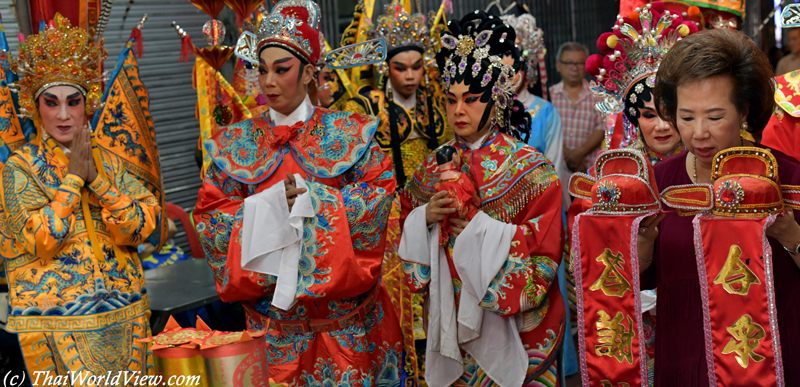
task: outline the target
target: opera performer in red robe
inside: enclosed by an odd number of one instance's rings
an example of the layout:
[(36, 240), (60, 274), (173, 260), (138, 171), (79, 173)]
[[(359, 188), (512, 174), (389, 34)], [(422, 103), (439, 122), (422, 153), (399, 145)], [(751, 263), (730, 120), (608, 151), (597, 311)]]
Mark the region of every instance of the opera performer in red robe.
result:
[(319, 26), (320, 10), (311, 0), (285, 0), (278, 3), (260, 25), (257, 34), (244, 32), (237, 44), (236, 55), (259, 66), (259, 85), (270, 103), (268, 112), (227, 127), (203, 144), (213, 160), (201, 187), (194, 219), (222, 301), (241, 300), (248, 311), (248, 324), (251, 329), (267, 329), (268, 365), (271, 379), (293, 385), (400, 385), (403, 354), (398, 321), (379, 277), (384, 250), (386, 221), (396, 185), (392, 165), (373, 138), (378, 122), (374, 117), (333, 111), (311, 105), (307, 92), (320, 52)]
[[(514, 52), (515, 30), (501, 21), (477, 10), (460, 21), (451, 21), (442, 38), (443, 47), (437, 55), (448, 99), (446, 109), (455, 138), (429, 156), (414, 174), (402, 196), (402, 237), (399, 251), (412, 292), (429, 291), (425, 381), (430, 386), (550, 386), (558, 384), (556, 354), (564, 332), (564, 306), (556, 280), (556, 272), (562, 256), (562, 189), (552, 164), (522, 138), (530, 131), (530, 116), (512, 94), (516, 88), (513, 67), (503, 63), (502, 58), (507, 52)], [(452, 159), (441, 153), (448, 145), (456, 149)]]

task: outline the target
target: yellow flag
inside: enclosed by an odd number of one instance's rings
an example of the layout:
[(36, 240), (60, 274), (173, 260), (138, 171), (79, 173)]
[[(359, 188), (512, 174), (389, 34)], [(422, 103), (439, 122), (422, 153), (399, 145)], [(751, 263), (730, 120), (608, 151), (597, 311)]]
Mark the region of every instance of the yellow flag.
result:
[[(215, 70), (204, 60), (198, 55), (195, 63), (193, 81), (193, 85), (197, 92), (196, 116), (200, 125), (200, 137), (198, 145), (203, 152), (203, 164), (200, 177), (204, 177), (211, 160), (202, 146), (202, 142), (214, 136), (220, 128), (252, 117), (250, 111), (222, 74)], [(221, 118), (218, 123), (221, 111), (225, 111)]]

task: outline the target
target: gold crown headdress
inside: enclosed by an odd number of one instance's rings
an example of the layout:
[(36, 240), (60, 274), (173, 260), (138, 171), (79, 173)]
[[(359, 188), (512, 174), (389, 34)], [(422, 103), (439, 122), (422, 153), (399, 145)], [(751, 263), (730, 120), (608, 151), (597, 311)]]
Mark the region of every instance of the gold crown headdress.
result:
[(51, 87), (58, 86), (72, 86), (79, 90), (85, 98), (86, 115), (94, 113), (101, 106), (103, 75), (101, 71), (101, 65), (106, 56), (106, 51), (102, 48), (103, 38), (96, 45), (91, 41), (87, 32), (78, 27), (72, 27), (68, 19), (57, 13), (47, 28), (35, 35), (29, 36), (26, 43), (20, 46), (18, 60), (11, 60), (11, 70), (23, 78), (12, 85), (19, 94), (20, 116), (32, 118), (36, 115), (37, 109), (35, 102), (43, 91)]
[[(396, 50), (406, 47), (417, 47), (423, 55), (425, 63), (429, 64), (433, 62), (433, 48), (434, 42), (430, 33), (434, 17), (427, 17), (420, 13), (409, 14), (398, 0), (394, 0), (391, 4), (385, 5), (385, 14), (378, 18), (377, 27), (374, 31), (374, 37), (383, 39), (387, 47), (387, 53), (390, 58)], [(389, 70), (384, 63), (378, 68), (383, 75)]]
[[(594, 95), (605, 99), (595, 106), (602, 115), (615, 114), (623, 111), (627, 97), (634, 104), (638, 96), (627, 96), (633, 87), (635, 94), (640, 94), (645, 86), (638, 82), (647, 77), (647, 87), (654, 88), (655, 82), (655, 75), (663, 58), (678, 40), (697, 30), (690, 27), (694, 24), (683, 20), (681, 16), (667, 11), (659, 11), (664, 4), (655, 1), (638, 10), (638, 19), (620, 18), (613, 28), (613, 33), (602, 34), (598, 41), (598, 47), (602, 46), (604, 55), (596, 54), (587, 59), (586, 69), (590, 75), (596, 77), (596, 81), (592, 81), (590, 87)], [(636, 109), (629, 108), (628, 114), (635, 117)]]

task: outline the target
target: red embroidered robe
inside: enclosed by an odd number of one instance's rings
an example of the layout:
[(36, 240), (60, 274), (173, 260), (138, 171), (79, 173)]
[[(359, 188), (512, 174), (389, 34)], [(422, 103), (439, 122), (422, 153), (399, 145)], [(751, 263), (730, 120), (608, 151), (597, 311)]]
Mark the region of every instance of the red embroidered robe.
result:
[[(528, 368), (524, 386), (550, 385), (557, 382), (555, 356), (564, 331), (564, 306), (557, 283), (556, 273), (563, 254), (562, 193), (558, 178), (552, 166), (541, 153), (507, 135), (496, 133), (489, 136), (481, 148), (473, 151), (457, 139), (446, 143), (456, 147), (462, 160), (462, 172), (471, 173), (477, 185), (481, 202), (480, 209), (494, 219), (517, 226), (506, 263), (491, 283), (480, 304), (483, 308), (506, 318), (521, 314), (523, 322), (520, 332), (520, 337), (528, 354)], [(426, 204), (436, 192), (439, 174), (434, 151), (418, 169), (401, 197), (403, 210), (401, 224), (414, 208)], [(410, 288), (414, 292), (425, 291), (431, 279), (430, 268), (416, 263), (402, 262)], [(474, 359), (464, 354), (465, 372), (456, 384), (471, 386), (494, 385)], [(456, 238), (450, 235), (445, 251), (455, 292), (456, 310), (460, 296), (461, 281), (453, 262), (453, 249)]]
[[(208, 262), (213, 269), (218, 291), (223, 301), (250, 301), (261, 315), (278, 320), (336, 319), (352, 311), (364, 301), (380, 277), (380, 268), (383, 257), (387, 219), (395, 186), (391, 162), (373, 139), (378, 120), (368, 116), (317, 108), (288, 144), (276, 145), (273, 125), (267, 113), (228, 127), (203, 144), (214, 162), (210, 167), (200, 191), (194, 218)], [(289, 333), (270, 331), (266, 336), (270, 378), (293, 385), (320, 385), (349, 383), (354, 386), (400, 382), (402, 346), (398, 322), (386, 292), (382, 290), (374, 307), (363, 320), (344, 330), (316, 333)], [(295, 305), (287, 311), (271, 306), (277, 277), (243, 270), (241, 266), (241, 242), (244, 199), (283, 181), (288, 173), (299, 174), (306, 180), (316, 216), (305, 219)], [(248, 322), (252, 329), (263, 329), (262, 324), (251, 316)]]

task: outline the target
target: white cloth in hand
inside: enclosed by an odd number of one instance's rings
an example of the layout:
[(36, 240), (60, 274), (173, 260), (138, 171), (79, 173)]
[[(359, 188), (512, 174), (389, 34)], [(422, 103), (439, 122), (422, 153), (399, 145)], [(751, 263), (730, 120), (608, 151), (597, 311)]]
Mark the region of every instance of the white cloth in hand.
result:
[(296, 187), (306, 189), (306, 192), (297, 196), (291, 212), (288, 207), (284, 182), (277, 183), (266, 190), (245, 199), (242, 230), (241, 263), (243, 269), (259, 273), (278, 276), (272, 305), (283, 310), (289, 310), (296, 302), (296, 292), (298, 280), (298, 267), (302, 249), (301, 245), (303, 236), (303, 219), (314, 216), (307, 184), (299, 174), (295, 174)]

